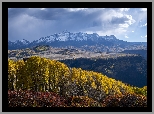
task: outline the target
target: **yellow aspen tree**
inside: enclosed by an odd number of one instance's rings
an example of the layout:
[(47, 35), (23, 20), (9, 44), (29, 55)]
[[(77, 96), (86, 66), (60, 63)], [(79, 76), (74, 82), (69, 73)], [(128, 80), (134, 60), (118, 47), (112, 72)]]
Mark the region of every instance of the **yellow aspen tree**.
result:
[(41, 61), (40, 57), (34, 56), (31, 57), (25, 62), (24, 71), (23, 70), (24, 74), (24, 80), (23, 85), (24, 89), (28, 89), (32, 88), (33, 90), (38, 91), (39, 87), (40, 71), (39, 73), (40, 69), (40, 59)]
[(8, 89), (13, 90), (14, 90), (15, 86), (14, 88), (14, 83), (16, 76), (15, 62), (14, 61), (9, 59), (8, 62)]
[(49, 91), (55, 91), (56, 85), (56, 70), (55, 61), (54, 60), (50, 60), (49, 63), (49, 67), (48, 65), (49, 69)]
[(24, 73), (23, 75), (24, 71), (23, 73), (24, 69), (24, 61), (22, 60), (18, 60), (18, 62), (17, 60), (15, 64), (16, 72), (16, 88), (17, 90), (21, 89), (23, 80), (24, 76), (23, 78)]
[(39, 87), (39, 89), (37, 90), (41, 91), (45, 91), (47, 88), (48, 83), (49, 79), (49, 71), (48, 64), (49, 64), (47, 59), (45, 58), (40, 58), (39, 67), (38, 71), (39, 77), (38, 76), (39, 83), (38, 81), (39, 85), (38, 83)]

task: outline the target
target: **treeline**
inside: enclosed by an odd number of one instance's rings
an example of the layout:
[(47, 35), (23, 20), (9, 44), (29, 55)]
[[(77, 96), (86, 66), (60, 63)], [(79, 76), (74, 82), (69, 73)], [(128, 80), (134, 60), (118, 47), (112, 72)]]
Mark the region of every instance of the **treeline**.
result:
[(55, 60), (52, 60), (35, 56), (31, 56), (27, 61), (19, 60), (18, 61), (8, 60), (8, 90), (27, 90), (43, 92), (44, 91), (54, 92), (59, 94), (63, 96), (87, 96), (96, 100), (99, 101), (106, 97), (106, 96), (119, 94), (118, 95), (126, 93), (138, 94), (146, 96), (147, 92), (146, 87), (140, 88), (136, 87), (128, 86), (120, 81), (116, 81), (115, 79), (109, 78), (103, 74), (91, 71), (82, 70), (81, 68), (70, 68), (65, 65), (65, 64)]
[(35, 52), (40, 52), (49, 50), (50, 46), (48, 45), (39, 45), (32, 48)]
[(37, 45), (39, 46), (34, 46), (30, 48), (21, 49), (13, 50), (8, 50), (8, 57), (16, 57), (17, 59), (22, 58), (27, 56), (31, 56), (36, 55), (41, 52), (46, 51), (50, 49), (50, 46), (48, 45)]
[(143, 56), (147, 61), (147, 50), (142, 50), (144, 49), (140, 50), (142, 49), (138, 50), (125, 50), (120, 53), (122, 53), (135, 54), (136, 54)]

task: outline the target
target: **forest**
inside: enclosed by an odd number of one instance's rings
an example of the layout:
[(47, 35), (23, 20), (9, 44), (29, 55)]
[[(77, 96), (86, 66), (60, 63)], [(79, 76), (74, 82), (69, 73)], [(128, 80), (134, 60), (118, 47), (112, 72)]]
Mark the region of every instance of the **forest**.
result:
[(105, 75), (101, 73), (88, 70), (84, 70), (80, 68), (70, 67), (63, 63), (62, 62), (45, 58), (36, 56), (31, 56), (27, 61), (19, 60), (16, 61), (8, 59), (8, 103), (9, 107), (28, 107), (26, 106), (35, 107), (147, 107), (147, 86), (140, 87), (128, 85), (122, 82), (123, 81), (116, 80)]
[(108, 76), (108, 77), (113, 78), (117, 80), (120, 80), (131, 85), (139, 87), (142, 87), (147, 85), (147, 62), (142, 56), (138, 55), (134, 56), (135, 55), (130, 55), (132, 56), (128, 56), (114, 57), (106, 58), (108, 57), (103, 58), (99, 57), (91, 58), (82, 58), (70, 59), (60, 60), (61, 62), (66, 64), (67, 66), (72, 67), (81, 68), (85, 70), (89, 70), (101, 73)]

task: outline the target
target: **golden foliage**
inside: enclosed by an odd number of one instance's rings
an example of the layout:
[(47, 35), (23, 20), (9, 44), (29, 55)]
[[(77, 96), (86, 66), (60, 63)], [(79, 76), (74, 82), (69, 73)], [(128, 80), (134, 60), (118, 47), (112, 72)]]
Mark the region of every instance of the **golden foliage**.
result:
[[(106, 95), (122, 94), (127, 92), (128, 93), (135, 93), (137, 90), (134, 88), (126, 85), (120, 81), (114, 80), (116, 79), (109, 78), (103, 74), (91, 71), (82, 70), (81, 68), (73, 68), (69, 69), (65, 64), (55, 60), (52, 60), (36, 56), (32, 56), (25, 62), (21, 60), (16, 62), (11, 60), (8, 60), (8, 89), (28, 89), (38, 91), (43, 91), (50, 90), (48, 91), (60, 92), (59, 88), (61, 89), (72, 82), (76, 82), (76, 84), (84, 89), (83, 91), (85, 92), (92, 91), (87, 88), (84, 87), (88, 85), (94, 89), (94, 90), (103, 92)], [(146, 91), (146, 87), (143, 87), (142, 90), (138, 89), (138, 91), (142, 91), (143, 90), (145, 92), (137, 92), (140, 94), (145, 94)], [(69, 88), (68, 90), (65, 91), (69, 91)]]

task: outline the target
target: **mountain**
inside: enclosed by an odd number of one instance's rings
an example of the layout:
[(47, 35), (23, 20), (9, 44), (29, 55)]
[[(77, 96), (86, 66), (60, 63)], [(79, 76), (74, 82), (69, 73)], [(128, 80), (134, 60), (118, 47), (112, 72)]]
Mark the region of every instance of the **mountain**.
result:
[(26, 48), (29, 48), (33, 46), (42, 45), (49, 45), (53, 47), (66, 47), (70, 46), (79, 47), (86, 45), (90, 46), (95, 45), (96, 45), (113, 46), (118, 44), (119, 45), (124, 46), (122, 45), (127, 45), (127, 42), (122, 40), (117, 39), (114, 35), (107, 36), (100, 36), (96, 33), (90, 34), (80, 32), (76, 33), (71, 33), (66, 30), (61, 33), (56, 33), (49, 36), (39, 38), (38, 40), (33, 40), (35, 41), (30, 42), (24, 39), (20, 41), (18, 40), (14, 42), (10, 41), (8, 41), (8, 49), (10, 50)]
[(30, 42), (24, 39), (20, 41), (18, 40), (17, 40), (14, 42), (8, 41), (8, 48), (9, 50), (18, 49), (27, 48), (29, 46)]

